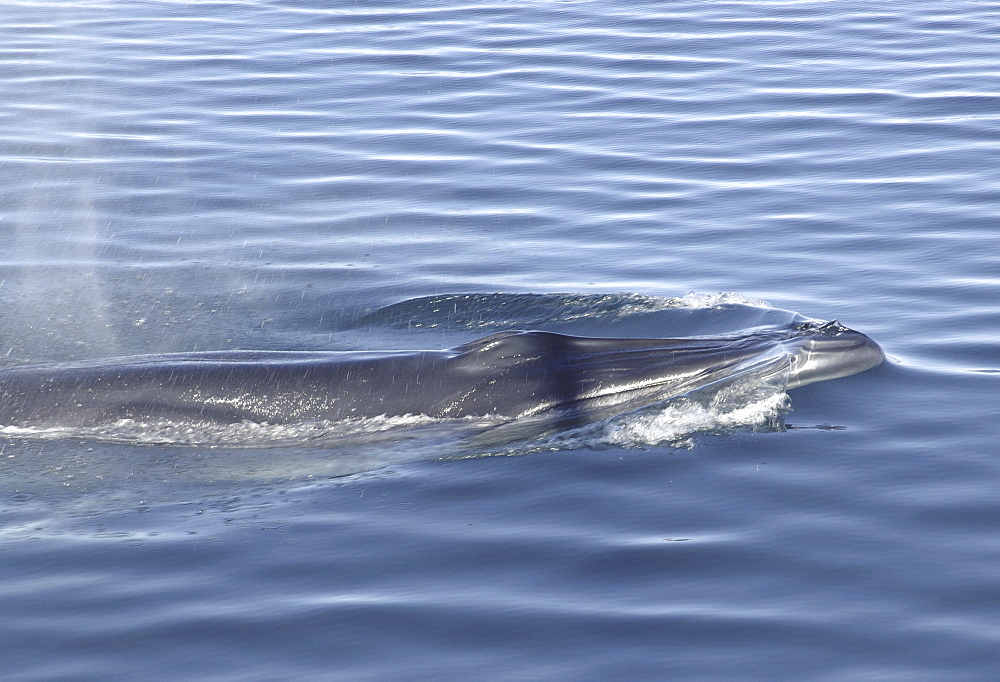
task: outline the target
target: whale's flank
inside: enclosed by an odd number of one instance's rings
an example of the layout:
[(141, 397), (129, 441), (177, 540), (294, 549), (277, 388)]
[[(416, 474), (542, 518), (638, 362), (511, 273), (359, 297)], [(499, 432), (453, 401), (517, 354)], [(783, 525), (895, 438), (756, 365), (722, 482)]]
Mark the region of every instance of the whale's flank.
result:
[(834, 323), (809, 323), (793, 329), (759, 329), (724, 336), (668, 339), (586, 338), (539, 331), (502, 332), (442, 351), (332, 352), (232, 351), (143, 356), (87, 362), (17, 367), (0, 371), (0, 425), (30, 427), (92, 427), (126, 421), (188, 420), (194, 422), (283, 424), (321, 420), (332, 421), (379, 416), (424, 415), (433, 418), (485, 417), (506, 420), (551, 416), (561, 424), (582, 424), (636, 408), (750, 373), (788, 389), (859, 372), (877, 365), (883, 358), (881, 349), (867, 336)]

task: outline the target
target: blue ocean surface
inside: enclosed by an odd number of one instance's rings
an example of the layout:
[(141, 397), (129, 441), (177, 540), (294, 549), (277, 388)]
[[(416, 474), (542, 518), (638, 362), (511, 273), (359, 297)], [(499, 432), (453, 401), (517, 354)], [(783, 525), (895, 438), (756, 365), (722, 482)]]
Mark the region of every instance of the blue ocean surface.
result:
[(993, 2), (719, 1), (354, 2), (0, 1), (0, 365), (5, 367), (161, 353), (247, 349), (340, 351), (447, 348), (504, 330), (535, 329), (587, 336), (650, 338), (718, 334), (805, 318), (838, 321), (879, 341), (888, 360), (868, 372), (791, 390), (689, 396), (542, 437), (469, 441), (444, 424), (370, 421), (341, 440), (313, 425), (244, 424), (208, 433), (166, 422), (120, 437), (0, 427), (0, 669), (5, 679), (642, 679), (991, 680), (1000, 677), (1000, 11)]

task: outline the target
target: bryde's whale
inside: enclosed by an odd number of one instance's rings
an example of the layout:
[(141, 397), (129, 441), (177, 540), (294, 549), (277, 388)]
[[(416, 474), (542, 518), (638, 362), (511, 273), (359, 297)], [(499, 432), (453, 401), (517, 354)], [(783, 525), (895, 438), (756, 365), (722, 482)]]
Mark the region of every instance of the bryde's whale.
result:
[(878, 345), (867, 336), (834, 323), (807, 322), (792, 328), (762, 328), (724, 336), (663, 339), (585, 338), (540, 331), (501, 332), (448, 350), (373, 352), (225, 351), (140, 356), (74, 363), (12, 367), (0, 371), (0, 426), (35, 427), (88, 427), (112, 425), (127, 419), (139, 423), (183, 420), (188, 422), (285, 424), (382, 416), (423, 415), (434, 418), (480, 417), (505, 421), (541, 417), (561, 424), (583, 424), (661, 401), (708, 385), (752, 375), (786, 389), (861, 372), (879, 364), (884, 356)]

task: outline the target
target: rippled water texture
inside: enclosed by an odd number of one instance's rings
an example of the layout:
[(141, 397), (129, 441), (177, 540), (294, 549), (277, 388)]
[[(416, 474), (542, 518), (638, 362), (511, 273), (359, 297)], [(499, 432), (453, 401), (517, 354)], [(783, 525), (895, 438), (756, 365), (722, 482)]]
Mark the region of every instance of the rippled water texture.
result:
[(883, 345), (890, 361), (864, 374), (770, 395), (697, 397), (580, 433), (457, 457), (447, 437), (429, 428), (402, 440), (374, 426), (338, 452), (293, 437), (273, 448), (189, 446), (0, 434), (0, 562), (4, 574), (0, 659), (9, 678), (532, 678), (995, 679), (1000, 673), (997, 407), (1000, 372), (1000, 10), (989, 2), (581, 2), (1, 2), (0, 13), (0, 361), (7, 366), (165, 352), (444, 348), (505, 329), (529, 328), (598, 336), (666, 337), (772, 325), (786, 309), (860, 330)]

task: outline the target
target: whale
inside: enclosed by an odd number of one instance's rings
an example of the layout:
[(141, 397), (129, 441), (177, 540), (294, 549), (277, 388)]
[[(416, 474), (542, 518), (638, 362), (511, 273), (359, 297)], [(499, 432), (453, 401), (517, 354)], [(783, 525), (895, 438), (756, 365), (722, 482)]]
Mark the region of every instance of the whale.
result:
[(171, 422), (225, 424), (248, 422), (271, 425), (360, 419), (379, 416), (421, 415), (435, 419), (480, 418), (501, 422), (540, 418), (561, 426), (585, 424), (707, 387), (749, 376), (785, 390), (861, 372), (882, 363), (884, 352), (872, 338), (834, 322), (808, 321), (779, 328), (763, 327), (714, 336), (651, 339), (578, 337), (547, 331), (504, 331), (445, 350), (377, 351), (216, 351), (146, 355), (53, 364), (13, 366), (0, 370), (0, 427), (65, 428), (110, 426), (127, 419), (132, 424)]

